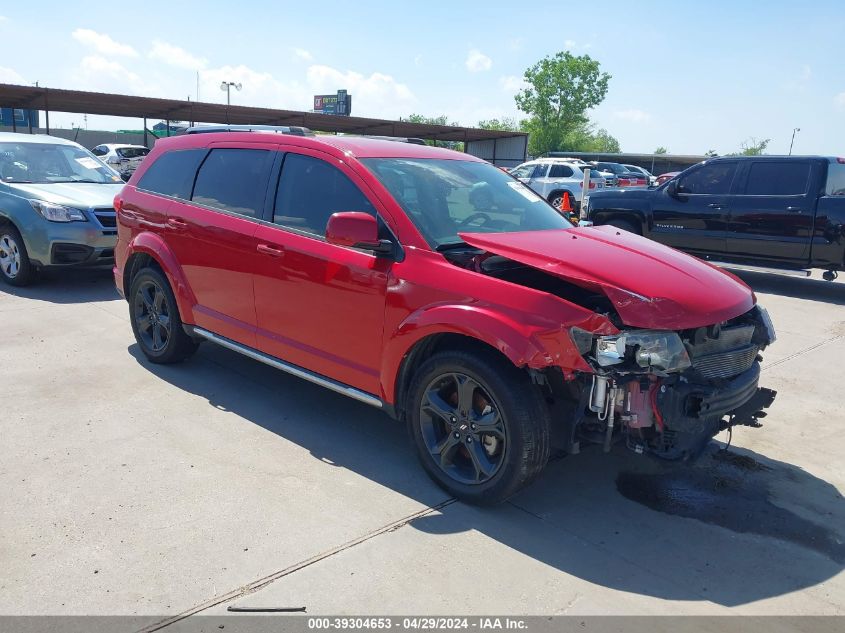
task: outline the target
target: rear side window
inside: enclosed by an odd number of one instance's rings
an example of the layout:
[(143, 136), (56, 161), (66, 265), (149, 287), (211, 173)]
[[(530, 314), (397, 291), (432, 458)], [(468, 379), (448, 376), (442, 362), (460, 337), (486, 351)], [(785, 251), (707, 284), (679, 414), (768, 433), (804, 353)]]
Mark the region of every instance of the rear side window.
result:
[(841, 196), (845, 196), (845, 164), (837, 162), (830, 162), (828, 170), (827, 184), (825, 190), (826, 195)]
[(737, 162), (718, 162), (705, 165), (680, 178), (677, 187), (678, 193), (693, 194), (718, 195), (728, 194), (737, 168)]
[(342, 211), (360, 211), (376, 216), (375, 209), (355, 184), (337, 168), (322, 160), (298, 154), (287, 154), (284, 161), (276, 197), (274, 213), (274, 223), (323, 236), (330, 216), (334, 213)]
[(270, 151), (258, 149), (213, 149), (201, 166), (194, 187), (192, 201), (207, 206), (251, 217), (261, 217), (273, 155)]
[(573, 176), (573, 170), (569, 167), (565, 165), (560, 165), (556, 164), (552, 166), (550, 172), (549, 177), (554, 178), (567, 178)]
[(752, 163), (749, 173), (745, 191), (745, 195), (762, 195), (767, 196), (790, 195), (806, 194), (811, 165), (807, 162), (793, 161), (762, 161)]
[(189, 200), (197, 166), (207, 151), (204, 149), (190, 149), (166, 152), (158, 157), (142, 176), (138, 183), (137, 187), (142, 190), (166, 196)]

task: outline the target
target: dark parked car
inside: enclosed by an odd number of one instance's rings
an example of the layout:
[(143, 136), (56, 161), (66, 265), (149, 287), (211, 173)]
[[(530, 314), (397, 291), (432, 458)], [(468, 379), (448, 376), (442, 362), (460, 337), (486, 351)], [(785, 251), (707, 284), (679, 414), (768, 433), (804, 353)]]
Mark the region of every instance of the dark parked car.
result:
[(748, 287), (734, 277), (682, 253), (612, 227), (576, 228), (530, 188), (486, 162), (463, 153), (425, 146), (361, 138), (240, 132), (191, 134), (160, 140), (115, 200), (118, 217), (115, 282), (128, 301), (130, 322), (140, 351), (153, 363), (172, 363), (188, 358), (202, 341), (217, 344), (387, 412), (406, 423), (422, 466), (437, 483), (461, 499), (484, 504), (503, 500), (536, 477), (548, 461), (553, 438), (564, 451), (576, 454), (581, 443), (598, 443), (607, 452), (615, 442), (668, 459), (694, 457), (720, 429), (753, 424), (775, 394), (759, 387), (760, 351), (775, 340), (772, 324)]
[(825, 279), (833, 279), (845, 264), (845, 158), (800, 156), (715, 157), (691, 167), (657, 189), (591, 193), (581, 216), (585, 224), (610, 224), (705, 258), (735, 265), (780, 269), (826, 269)]
[(646, 187), (649, 183), (648, 179), (644, 174), (637, 172), (631, 170), (627, 167), (618, 163), (606, 162), (594, 162), (592, 163), (598, 170), (612, 173), (617, 179), (617, 183), (618, 187)]

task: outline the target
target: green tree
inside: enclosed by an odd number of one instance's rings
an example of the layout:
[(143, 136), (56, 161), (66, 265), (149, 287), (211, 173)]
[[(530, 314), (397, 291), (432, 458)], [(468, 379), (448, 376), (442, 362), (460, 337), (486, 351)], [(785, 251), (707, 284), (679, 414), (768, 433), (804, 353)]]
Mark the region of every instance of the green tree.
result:
[(667, 148), (662, 146), (658, 146), (654, 151), (654, 154), (667, 154), (668, 152)]
[(593, 136), (592, 140), (594, 147), (589, 150), (604, 153), (619, 153), (621, 150), (620, 145), (617, 139), (608, 133), (607, 129), (601, 128)]
[(719, 155), (718, 154), (715, 150), (711, 149), (709, 149), (705, 154), (705, 156), (710, 157), (716, 157)]
[(529, 116), (524, 128), (530, 133), (529, 152), (536, 155), (561, 148), (567, 136), (577, 132), (579, 127), (588, 124), (587, 111), (601, 103), (605, 98), (611, 76), (607, 73), (601, 72), (599, 63), (588, 55), (574, 56), (567, 50), (541, 60), (526, 70), (524, 76), (528, 86), (515, 95), (516, 106)]
[[(432, 125), (455, 126), (461, 125), (454, 121), (449, 121), (446, 114), (435, 117), (430, 117), (416, 113), (410, 115), (404, 119), (400, 118), (400, 121), (404, 121), (414, 123)], [(462, 151), (464, 150), (464, 143), (459, 141), (439, 141), (427, 139), (425, 141), (427, 145)]]
[(760, 155), (764, 153), (771, 139), (757, 139), (756, 137), (752, 137), (740, 144), (741, 150), (738, 155), (751, 156)]
[(482, 120), (477, 123), (478, 128), (490, 130), (511, 131), (520, 131), (520, 123), (515, 118), (509, 117), (505, 117), (501, 119), (495, 118), (487, 120)]

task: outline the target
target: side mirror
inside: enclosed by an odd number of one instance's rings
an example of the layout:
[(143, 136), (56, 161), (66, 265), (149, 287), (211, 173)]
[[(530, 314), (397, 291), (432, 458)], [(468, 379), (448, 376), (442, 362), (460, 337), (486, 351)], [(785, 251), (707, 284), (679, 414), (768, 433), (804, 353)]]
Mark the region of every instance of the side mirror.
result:
[(666, 189), (667, 195), (674, 198), (678, 198), (678, 194), (677, 179), (671, 179), (667, 185)]
[(393, 243), (389, 240), (379, 240), (378, 235), (378, 224), (376, 218), (369, 214), (362, 212), (351, 211), (334, 213), (328, 220), (325, 236), (329, 243), (341, 246), (359, 248), (373, 251), (378, 255), (390, 255), (393, 251)]

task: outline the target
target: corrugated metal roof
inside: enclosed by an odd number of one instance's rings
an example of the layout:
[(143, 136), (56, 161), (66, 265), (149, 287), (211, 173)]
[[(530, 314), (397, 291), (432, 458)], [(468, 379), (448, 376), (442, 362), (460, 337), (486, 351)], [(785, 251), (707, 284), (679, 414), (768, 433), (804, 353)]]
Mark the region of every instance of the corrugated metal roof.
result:
[(306, 112), (244, 106), (228, 106), (219, 104), (116, 94), (5, 84), (0, 84), (0, 106), (17, 108), (102, 115), (212, 123), (285, 125), (303, 126), (320, 131), (457, 141), (467, 141), (525, 136), (525, 133), (415, 123), (358, 117), (328, 115)]

